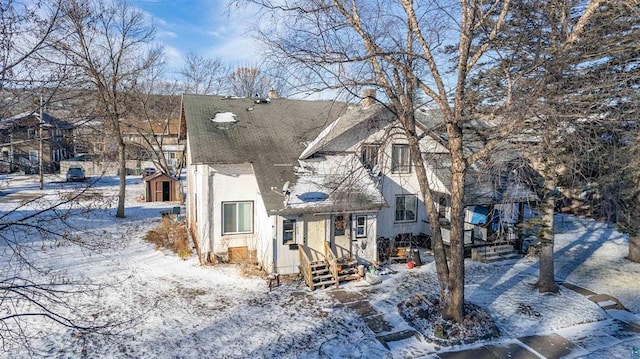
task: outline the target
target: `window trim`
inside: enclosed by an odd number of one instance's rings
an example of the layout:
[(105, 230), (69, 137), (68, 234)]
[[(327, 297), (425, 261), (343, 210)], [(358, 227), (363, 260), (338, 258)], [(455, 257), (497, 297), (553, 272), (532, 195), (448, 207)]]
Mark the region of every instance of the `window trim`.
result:
[[(361, 151), (360, 158), (361, 162), (365, 168), (371, 170), (377, 166), (379, 162), (380, 158), (380, 151), (381, 145), (374, 143), (364, 143), (361, 147)], [(372, 156), (373, 153), (376, 156)], [(373, 159), (375, 161), (369, 161)]]
[[(254, 232), (254, 201), (248, 200), (243, 201), (225, 201), (221, 202), (221, 216), (222, 220), (221, 225), (221, 229), (222, 235), (250, 234)], [(240, 203), (251, 203), (251, 229), (248, 231), (238, 231), (238, 225), (237, 221), (238, 215), (238, 207), (240, 207), (236, 205)], [(236, 220), (236, 231), (231, 231), (225, 232), (225, 204), (235, 204), (236, 206), (235, 212)]]
[(346, 215), (342, 214), (338, 214), (340, 215), (334, 215), (333, 218), (333, 236), (345, 236), (347, 233), (347, 220)]
[(39, 164), (40, 160), (39, 151), (35, 150), (29, 150), (28, 154), (29, 162), (32, 164)]
[[(358, 238), (366, 238), (368, 234), (367, 233), (367, 215), (356, 215), (355, 218), (355, 237)], [(363, 234), (358, 234), (358, 230), (361, 226), (362, 230)], [(362, 225), (358, 223), (359, 218), (360, 220), (362, 218), (364, 221)]]
[[(411, 163), (411, 159), (409, 145), (404, 143), (396, 143), (392, 144), (391, 155), (391, 173), (404, 174), (411, 173), (412, 168)], [(404, 158), (398, 158), (398, 163), (395, 163), (397, 157), (401, 157), (401, 152), (395, 153), (396, 149), (405, 149), (406, 157), (406, 163), (402, 163)]]
[[(282, 241), (283, 245), (287, 245), (296, 244), (296, 234), (297, 220), (295, 219), (289, 219), (285, 218), (282, 222)], [(291, 234), (291, 239), (287, 240), (285, 240), (285, 233), (287, 233), (290, 232)], [(291, 224), (293, 225), (291, 230), (285, 230), (285, 225), (287, 224)]]
[[(394, 219), (394, 223), (413, 223), (417, 222), (418, 214), (417, 215), (418, 207), (418, 196), (415, 194), (399, 194), (395, 196), (395, 204)], [(407, 220), (406, 217), (407, 208), (406, 201), (406, 197), (410, 196), (415, 198), (414, 202), (415, 204), (413, 209), (414, 217), (415, 218)], [(398, 198), (404, 198), (404, 210), (403, 208), (404, 215), (404, 219), (399, 220), (397, 216), (398, 210)]]

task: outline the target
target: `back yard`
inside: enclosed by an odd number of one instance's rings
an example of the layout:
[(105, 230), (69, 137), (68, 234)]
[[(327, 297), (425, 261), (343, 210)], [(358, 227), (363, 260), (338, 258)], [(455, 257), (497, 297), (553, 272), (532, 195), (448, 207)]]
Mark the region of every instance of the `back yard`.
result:
[[(488, 311), (497, 326), (501, 336), (478, 343), (461, 343), (447, 347), (429, 342), (420, 335), (402, 335), (417, 330), (428, 330), (429, 324), (414, 320), (411, 326), (398, 310), (399, 303), (437, 292), (434, 264), (427, 254), (423, 266), (412, 269), (403, 264), (395, 264), (387, 268), (381, 284), (370, 286), (362, 281), (349, 283), (340, 288), (310, 292), (299, 278), (288, 278), (270, 292), (266, 280), (251, 268), (237, 265), (200, 266), (194, 255), (184, 260), (143, 240), (144, 235), (159, 224), (160, 212), (170, 210), (173, 204), (142, 202), (143, 189), (140, 177), (129, 177), (126, 219), (114, 218), (118, 179), (110, 177), (79, 183), (65, 183), (59, 178), (47, 177), (45, 197), (28, 202), (40, 195), (37, 178), (25, 176), (1, 176), (0, 213), (4, 221), (38, 211), (89, 185), (95, 186), (89, 192), (64, 206), (64, 222), (39, 213), (34, 219), (47, 228), (65, 231), (69, 240), (49, 239), (41, 233), (10, 229), (3, 232), (1, 267), (4, 279), (22, 276), (41, 282), (53, 278), (66, 285), (65, 289), (84, 288), (80, 294), (67, 296), (61, 312), (70, 316), (79, 315), (94, 324), (114, 324), (100, 333), (89, 333), (65, 328), (41, 316), (25, 318), (24, 335), (29, 341), (20, 343), (5, 333), (17, 327), (6, 318), (0, 331), (5, 349), (0, 356), (11, 358), (32, 354), (37, 357), (60, 358), (78, 357), (221, 358), (313, 358), (448, 357), (443, 352), (475, 348), (484, 344), (513, 344), (516, 339), (538, 334), (559, 334), (576, 345), (568, 357), (630, 357), (634, 348), (640, 348), (640, 336), (628, 327), (621, 328), (619, 319), (640, 325), (640, 265), (626, 261), (628, 238), (605, 224), (569, 216), (558, 216), (556, 223), (556, 279), (567, 284), (558, 295), (540, 295), (529, 285), (537, 279), (537, 259), (529, 258), (488, 264), (466, 261), (466, 296), (468, 301)], [(19, 302), (5, 299), (0, 305), (4, 315), (31, 310)], [(616, 303), (597, 299), (597, 294), (606, 294), (618, 299), (628, 311), (613, 308)], [(20, 255), (38, 268), (18, 267), (19, 261), (12, 238), (18, 242)], [(590, 290), (580, 294), (573, 286)]]

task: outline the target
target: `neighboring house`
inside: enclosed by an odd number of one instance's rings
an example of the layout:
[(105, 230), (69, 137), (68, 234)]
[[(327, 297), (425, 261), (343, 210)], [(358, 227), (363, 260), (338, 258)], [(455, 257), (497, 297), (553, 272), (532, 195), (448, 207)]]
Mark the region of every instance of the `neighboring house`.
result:
[(83, 161), (89, 161), (103, 157), (103, 155), (109, 147), (110, 139), (111, 136), (105, 136), (106, 131), (105, 131), (103, 121), (93, 118), (87, 118), (76, 122), (73, 132), (74, 142), (74, 149), (77, 159)]
[[(196, 241), (201, 261), (233, 260), (239, 257), (254, 258), (266, 271), (285, 274), (304, 271), (308, 264), (327, 257), (356, 258), (361, 263), (378, 263), (378, 239), (430, 233), (421, 193), (411, 160), (406, 136), (392, 114), (382, 106), (366, 101), (361, 105), (350, 105), (336, 102), (277, 99), (270, 100), (191, 95), (183, 95), (182, 117), (187, 123), (187, 215), (189, 228)], [(506, 190), (511, 197), (503, 210), (518, 218), (516, 202), (531, 199), (531, 192), (525, 189), (487, 185), (478, 180), (468, 191), (469, 245), (477, 238), (486, 242), (491, 237), (486, 228), (492, 219), (488, 213), (497, 207)], [(430, 125), (436, 113), (423, 112), (418, 118), (418, 130), (421, 138), (420, 147), (430, 160), (426, 164), (430, 186), (438, 195), (436, 199), (443, 222), (447, 223), (449, 205), (447, 151), (437, 133)]]
[[(30, 112), (20, 114), (7, 118), (0, 119), (0, 172), (24, 171), (26, 173), (37, 173), (39, 169), (39, 162), (43, 161), (44, 171), (51, 173), (58, 171), (60, 161), (72, 157), (74, 152), (73, 141), (73, 125), (68, 122), (58, 119), (44, 112), (41, 118), (39, 112)], [(39, 129), (42, 125), (43, 152), (40, 156), (40, 138)]]
[[(123, 138), (130, 148), (130, 153), (138, 153), (135, 159), (142, 160), (156, 160), (151, 152), (162, 153), (166, 161), (168, 166), (174, 169), (179, 168), (183, 160), (184, 144), (179, 139), (179, 121), (175, 119), (164, 122), (160, 121), (150, 122), (135, 122), (129, 121), (123, 132)], [(131, 149), (132, 148), (138, 148), (137, 152)]]

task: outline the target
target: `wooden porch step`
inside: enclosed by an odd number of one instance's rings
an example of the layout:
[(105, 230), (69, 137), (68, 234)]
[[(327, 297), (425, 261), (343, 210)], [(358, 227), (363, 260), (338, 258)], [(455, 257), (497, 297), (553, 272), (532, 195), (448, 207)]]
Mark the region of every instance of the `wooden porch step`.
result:
[(339, 273), (340, 275), (357, 274), (358, 272), (357, 268), (345, 268), (347, 269), (342, 269)]
[(332, 280), (333, 276), (331, 273), (327, 274), (314, 276), (312, 278), (314, 282), (317, 281), (323, 281), (331, 278)]
[(331, 286), (335, 285), (335, 281), (333, 280), (324, 280), (326, 281), (318, 282), (314, 282), (313, 285), (314, 289), (319, 287), (324, 288), (328, 287), (326, 286)]
[(348, 274), (340, 275), (339, 277), (339, 281), (341, 282), (346, 281), (359, 280), (361, 277), (356, 273), (354, 274)]
[(312, 270), (316, 268), (325, 267), (327, 266), (327, 263), (324, 261), (319, 261), (315, 262), (311, 262), (310, 267), (311, 265)]
[(312, 274), (312, 277), (320, 276), (331, 273), (330, 272), (328, 268), (322, 270), (312, 271), (311, 276)]
[(337, 263), (338, 267), (345, 268), (355, 268), (358, 266), (358, 262), (356, 261), (350, 261), (348, 262), (339, 262)]

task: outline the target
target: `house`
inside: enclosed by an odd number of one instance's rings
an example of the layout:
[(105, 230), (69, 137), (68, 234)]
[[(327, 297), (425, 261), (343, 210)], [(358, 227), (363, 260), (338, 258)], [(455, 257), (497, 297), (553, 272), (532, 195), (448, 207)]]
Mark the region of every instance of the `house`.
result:
[[(0, 172), (24, 171), (26, 173), (37, 173), (39, 169), (39, 161), (43, 161), (44, 170), (50, 173), (58, 171), (60, 162), (73, 156), (73, 124), (54, 117), (47, 113), (41, 115), (37, 112), (25, 112), (6, 118), (0, 119)], [(40, 127), (42, 127), (42, 134), (43, 150), (40, 156)]]
[(169, 119), (165, 121), (155, 120), (129, 120), (123, 126), (123, 138), (125, 142), (129, 147), (129, 151), (132, 155), (132, 159), (151, 161), (158, 161), (153, 154), (162, 155), (165, 159), (168, 166), (173, 170), (177, 169), (181, 166), (183, 159), (184, 144), (179, 139), (179, 121), (176, 119)]
[[(315, 264), (324, 260), (333, 264), (343, 258), (365, 263), (377, 263), (380, 257), (378, 239), (430, 234), (430, 230), (404, 131), (386, 108), (367, 99), (361, 104), (347, 104), (329, 101), (304, 101), (284, 99), (238, 98), (215, 96), (183, 95), (182, 109), (187, 131), (187, 220), (202, 262), (251, 258), (269, 272), (284, 274), (302, 271), (308, 282)], [(427, 177), (431, 187), (438, 195), (436, 201), (444, 221), (448, 218), (449, 197), (447, 179), (447, 151), (429, 119), (433, 114), (418, 117), (421, 150), (428, 154)], [(489, 206), (495, 204), (499, 187), (482, 185), (480, 180), (476, 190), (469, 190), (469, 234), (471, 243), (476, 236), (489, 241), (489, 234), (475, 228), (489, 225)], [(525, 191), (516, 201), (529, 196), (530, 192)]]

